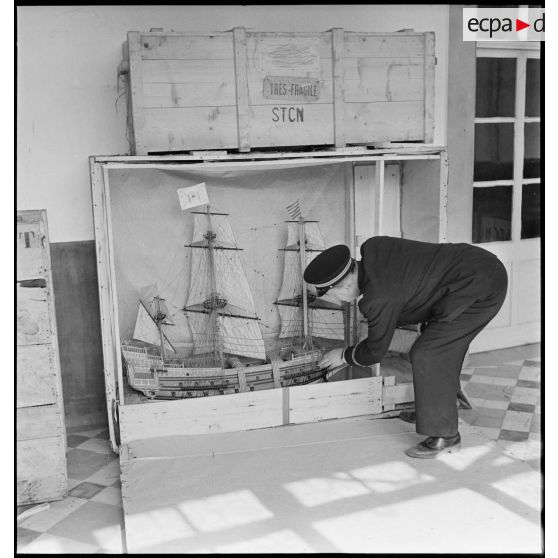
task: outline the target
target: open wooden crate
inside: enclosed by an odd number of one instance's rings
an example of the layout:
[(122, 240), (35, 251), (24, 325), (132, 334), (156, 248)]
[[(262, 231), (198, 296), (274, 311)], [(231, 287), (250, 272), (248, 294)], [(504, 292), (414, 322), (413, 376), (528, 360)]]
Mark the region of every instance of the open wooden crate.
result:
[[(363, 369), (355, 367), (332, 378), (330, 382), (211, 397), (170, 401), (148, 400), (129, 390), (125, 380), (121, 356), (121, 339), (131, 318), (130, 301), (135, 300), (133, 283), (137, 275), (160, 267), (157, 258), (165, 257), (166, 248), (157, 245), (160, 229), (186, 252), (187, 227), (173, 233), (173, 226), (182, 219), (180, 211), (167, 213), (165, 207), (178, 206), (175, 189), (202, 180), (219, 184), (213, 193), (218, 206), (244, 208), (248, 199), (228, 190), (227, 180), (241, 172), (245, 181), (254, 180), (254, 189), (245, 192), (251, 199), (260, 195), (261, 203), (272, 204), (270, 196), (277, 196), (277, 205), (281, 211), (294, 194), (311, 201), (329, 228), (324, 235), (328, 245), (345, 241), (359, 257), (358, 246), (369, 236), (384, 234), (434, 242), (445, 240), (446, 216), (447, 161), (444, 149), (413, 146), (382, 150), (351, 148), (306, 153), (256, 154), (209, 154), (157, 157), (91, 157), (91, 175), (98, 268), (107, 404), (111, 439), (114, 451), (139, 439), (244, 430), (362, 415), (385, 416), (399, 405), (413, 403), (413, 390), (409, 375), (390, 372), (389, 365)], [(265, 209), (258, 212), (246, 211), (242, 218), (247, 223), (244, 230), (249, 236), (253, 222), (267, 223), (269, 219)], [(359, 319), (354, 306), (351, 316), (350, 341), (356, 340)], [(151, 259), (141, 256), (143, 233), (145, 242), (152, 242)], [(274, 250), (263, 247), (263, 257), (274, 257)], [(273, 292), (273, 278), (265, 282)], [(262, 247), (256, 240), (255, 249), (262, 253)]]
[(129, 131), (134, 155), (198, 149), (237, 149), (242, 152), (256, 148), (290, 146), (321, 145), (343, 146), (391, 141), (413, 141), (432, 142), (434, 123), (434, 83), (435, 57), (433, 32), (357, 33), (338, 28), (318, 33), (304, 32), (292, 33), (256, 32), (239, 26), (230, 31), (210, 33), (148, 32), (130, 31), (123, 47), (123, 60), (119, 72), (127, 75), (129, 112)]

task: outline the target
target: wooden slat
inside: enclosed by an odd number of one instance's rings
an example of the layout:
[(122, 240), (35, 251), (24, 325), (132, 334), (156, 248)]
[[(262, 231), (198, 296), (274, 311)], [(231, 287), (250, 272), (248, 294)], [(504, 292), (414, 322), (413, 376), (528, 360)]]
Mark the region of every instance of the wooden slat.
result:
[(57, 436), (64, 437), (63, 418), (59, 410), (55, 404), (50, 405), (44, 405), (20, 408), (17, 409), (16, 424), (16, 437), (18, 441), (45, 438), (52, 438)]
[(350, 380), (335, 383), (311, 384), (290, 390), (290, 423), (301, 423), (312, 422), (336, 418), (344, 418), (367, 414), (381, 413), (382, 409), (382, 378), (366, 378), (362, 379)]
[(384, 405), (397, 404), (405, 403), (414, 401), (414, 388), (412, 382), (384, 386), (383, 391), (382, 400)]
[[(251, 115), (251, 147), (278, 146), (292, 145), (295, 137), (297, 145), (306, 145), (333, 144), (334, 140), (333, 120), (331, 116), (333, 107), (327, 104), (307, 104), (289, 105), (284, 114), (281, 108), (274, 112), (272, 106), (264, 105), (250, 107)], [(297, 109), (303, 111), (303, 122), (289, 122), (289, 118), (297, 119)], [(277, 123), (273, 120), (277, 118)], [(283, 122), (283, 113), (285, 118)]]
[(424, 46), (423, 33), (416, 33), (405, 35), (345, 32), (345, 57), (366, 57), (372, 54), (376, 57), (380, 58), (403, 57), (420, 57), (424, 55)]
[[(143, 83), (184, 84), (214, 84), (220, 87), (235, 83), (235, 69), (234, 60), (179, 60), (172, 59), (168, 60), (146, 60), (142, 62), (143, 79)], [(204, 99), (198, 99), (198, 104), (205, 105)]]
[(91, 180), (91, 187), (93, 207), (95, 241), (98, 267), (97, 265), (101, 325), (101, 332), (103, 348), (104, 373), (109, 432), (113, 450), (117, 450), (114, 420), (112, 414), (112, 409), (117, 398), (116, 375), (114, 343), (115, 343), (110, 324), (110, 300), (108, 288), (109, 282), (108, 274), (109, 270), (108, 252), (109, 248), (107, 239), (103, 172), (102, 165), (96, 162), (92, 156), (90, 160)]
[[(64, 418), (64, 404), (58, 340), (58, 332), (56, 316), (55, 299), (52, 276), (52, 267), (46, 210), (41, 210), (41, 219), (44, 235), (44, 247), (43, 260), (45, 264), (47, 277), (47, 281), (48, 301), (52, 335), (50, 344), (52, 353), (52, 360), (54, 364), (56, 372), (55, 382), (56, 392), (56, 405), (59, 413), (62, 432), (62, 438), (63, 454), (65, 457), (66, 447), (66, 428)], [(64, 474), (66, 479), (66, 469), (64, 460)]]
[(18, 220), (16, 242), (17, 259), (16, 276), (18, 281), (40, 278), (45, 278), (47, 274), (45, 263), (43, 259), (43, 228), (39, 222), (26, 223)]
[(334, 145), (337, 147), (342, 147), (346, 145), (345, 124), (344, 97), (344, 33), (342, 28), (335, 28), (331, 30), (332, 36), (333, 97), (334, 101), (333, 105), (334, 133)]
[(49, 312), (49, 293), (46, 287), (26, 287), (18, 286), (17, 291), (17, 346), (46, 343), (50, 343), (52, 335), (51, 320)]
[(449, 168), (447, 151), (441, 151), (440, 168), (440, 192), (439, 227), (439, 231), (438, 242), (443, 243), (447, 241), (448, 201), (448, 190)]
[[(108, 255), (109, 280), (108, 289), (111, 312), (110, 313), (110, 325), (113, 339), (120, 340), (119, 326), (118, 305), (116, 287), (116, 273), (114, 257), (114, 249), (112, 219), (112, 213), (110, 197), (110, 188), (108, 174), (108, 169), (105, 165), (102, 169), (103, 173), (103, 180), (106, 223), (107, 245), (109, 246)], [(116, 344), (114, 347), (114, 361), (116, 365), (116, 370), (118, 401), (123, 404), (124, 400), (123, 362)]]
[(147, 146), (144, 134), (145, 121), (144, 110), (143, 85), (144, 79), (143, 74), (144, 66), (141, 56), (140, 32), (128, 32), (129, 65), (130, 69), (129, 74), (129, 97), (131, 105), (134, 142), (134, 155), (143, 155), (147, 154)]
[(18, 408), (40, 405), (54, 404), (57, 400), (58, 393), (56, 377), (57, 371), (54, 352), (50, 344), (38, 344), (40, 345), (19, 346), (17, 352), (17, 369), (18, 373), (16, 383), (16, 404)]
[[(212, 106), (235, 106), (235, 90), (234, 81), (223, 80), (212, 83), (144, 83), (144, 99), (146, 108), (164, 108)], [(424, 96), (424, 82), (421, 69), (419, 77), (411, 79), (406, 75), (409, 67), (398, 66), (390, 74), (388, 85), (379, 80), (370, 79), (366, 82), (356, 79), (346, 79), (344, 83), (344, 97), (346, 102), (374, 102), (397, 101), (413, 101), (422, 100)], [(263, 98), (263, 79), (257, 80), (250, 78), (248, 86), (249, 105), (299, 105), (296, 100), (284, 100)], [(321, 82), (320, 97), (312, 104), (324, 104), (333, 103), (333, 80), (324, 78)]]
[(208, 35), (177, 34), (169, 33), (149, 33), (141, 34), (141, 55), (144, 60), (191, 59), (209, 60), (224, 59), (233, 60), (233, 46), (232, 33), (227, 32)]
[(240, 152), (245, 152), (250, 150), (250, 128), (248, 102), (247, 54), (245, 30), (243, 27), (234, 27), (233, 32), (235, 73), (236, 95), (238, 147)]
[(420, 80), (424, 78), (424, 60), (421, 58), (401, 58), (397, 57), (383, 58), (379, 58), (372, 55), (366, 57), (356, 58), (344, 58), (344, 80), (357, 80), (372, 84), (375, 81), (381, 83), (385, 88), (389, 79), (393, 76), (399, 74), (401, 77), (400, 82), (404, 79)]
[(202, 99), (205, 106), (234, 106), (236, 94), (234, 80), (211, 83), (144, 83), (144, 99), (146, 108), (198, 107)]
[(271, 389), (261, 391), (186, 400), (165, 401), (148, 404), (125, 405), (120, 408), (120, 429), (122, 444), (138, 439), (172, 435), (203, 434), (214, 432), (228, 432), (283, 425), (282, 398), (282, 390)]
[(424, 34), (425, 48), (424, 73), (424, 85), (425, 89), (424, 98), (424, 141), (430, 144), (433, 140), (434, 135), (435, 113), (435, 66), (436, 62), (435, 51), (435, 39), (433, 31)]
[(300, 164), (304, 164), (304, 159), (327, 158), (342, 159), (347, 162), (357, 162), (361, 159), (371, 160), (371, 152), (373, 160), (381, 158), (387, 161), (417, 159), (440, 159), (440, 154), (445, 148), (441, 146), (425, 145), (418, 143), (403, 143), (375, 142), (373, 149), (363, 146), (352, 146), (341, 148), (326, 148), (304, 151), (291, 151), (287, 149), (273, 152), (252, 152), (248, 155), (221, 151), (195, 151), (189, 154), (152, 155), (148, 156), (97, 156), (92, 158), (96, 163), (108, 164), (110, 168), (137, 168), (137, 164), (150, 165), (161, 163), (168, 163), (176, 165), (185, 163), (192, 164), (202, 161), (204, 165), (211, 164), (222, 164), (222, 162), (243, 163), (247, 161), (297, 159)]
[(375, 141), (402, 141), (421, 140), (424, 132), (423, 117), (424, 119), (423, 103), (418, 101), (410, 102), (360, 103), (345, 103), (345, 122), (352, 122), (351, 126), (346, 128), (346, 143), (369, 143)]
[[(317, 47), (316, 51), (320, 59), (324, 59), (331, 58), (331, 35), (329, 32), (307, 33), (256, 32), (246, 31), (247, 43), (247, 49), (249, 60), (252, 59), (263, 69), (267, 69), (266, 61), (262, 54), (261, 48), (262, 42), (270, 41), (279, 42), (283, 39), (285, 44), (290, 46), (291, 50), (293, 44), (296, 45), (307, 40), (315, 40)], [(284, 66), (287, 76), (290, 68)]]
[(55, 500), (63, 498), (67, 492), (67, 487), (65, 465), (64, 442), (63, 437), (58, 437), (19, 441), (17, 443), (17, 505)]
[(383, 234), (384, 206), (385, 171), (385, 161), (378, 161), (375, 166), (374, 213), (374, 236), (378, 236)]
[[(171, 109), (145, 109), (145, 137), (151, 151), (170, 151), (200, 149), (231, 149), (236, 147), (238, 140), (236, 106), (228, 107), (206, 107)], [(185, 130), (189, 130), (186, 135)]]
[(382, 407), (384, 412), (391, 411), (395, 409), (395, 403), (392, 402), (388, 403), (383, 400), (383, 396), (386, 389), (390, 387), (395, 385), (395, 376), (388, 376), (383, 378), (383, 387), (384, 385), (382, 396)]

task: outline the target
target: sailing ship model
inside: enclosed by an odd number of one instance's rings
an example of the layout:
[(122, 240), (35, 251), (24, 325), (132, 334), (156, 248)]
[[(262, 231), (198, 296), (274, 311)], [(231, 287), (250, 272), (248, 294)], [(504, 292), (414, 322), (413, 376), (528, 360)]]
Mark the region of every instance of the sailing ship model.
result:
[(290, 213), (299, 219), (287, 222), (288, 232), (283, 280), (277, 303), (281, 319), (279, 347), (267, 354), (250, 288), (244, 273), (232, 230), (226, 214), (212, 211), (207, 204), (205, 212), (194, 211), (194, 230), (191, 244), (192, 256), (190, 289), (184, 309), (193, 337), (193, 352), (187, 356), (179, 355), (165, 331), (173, 325), (165, 300), (160, 297), (155, 287), (149, 288), (140, 301), (132, 340), (123, 342), (121, 346), (129, 385), (152, 399), (178, 399), (218, 395), (298, 385), (325, 380), (327, 371), (319, 368), (318, 363), (325, 351), (324, 340), (342, 341), (344, 337), (343, 310), (341, 306), (317, 299), (303, 280), (302, 273), (306, 266), (324, 246), (316, 221), (304, 221), (297, 203)]

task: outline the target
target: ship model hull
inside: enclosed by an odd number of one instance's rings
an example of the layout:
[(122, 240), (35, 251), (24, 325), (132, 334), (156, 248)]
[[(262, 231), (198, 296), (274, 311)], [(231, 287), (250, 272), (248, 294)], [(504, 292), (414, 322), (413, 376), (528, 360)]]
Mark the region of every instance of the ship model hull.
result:
[(146, 348), (129, 345), (123, 345), (122, 349), (129, 385), (151, 399), (179, 399), (222, 395), (307, 384), (324, 380), (327, 372), (317, 366), (324, 352), (319, 349), (308, 351), (304, 354), (292, 356), (288, 361), (278, 359), (268, 363), (227, 368), (215, 367), (190, 367), (178, 361), (164, 363), (160, 355), (150, 353)]

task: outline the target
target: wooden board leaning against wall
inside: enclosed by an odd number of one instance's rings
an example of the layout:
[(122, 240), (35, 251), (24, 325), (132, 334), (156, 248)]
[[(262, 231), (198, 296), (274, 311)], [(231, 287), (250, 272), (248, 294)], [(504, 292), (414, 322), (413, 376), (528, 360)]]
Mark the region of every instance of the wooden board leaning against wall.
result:
[[(432, 241), (445, 241), (447, 177), (447, 160), (444, 148), (421, 146), (405, 146), (374, 150), (363, 148), (344, 148), (303, 153), (250, 153), (249, 157), (241, 154), (205, 153), (180, 156), (143, 157), (92, 157), (90, 161), (97, 252), (107, 406), (113, 450), (134, 440), (163, 435), (180, 435), (252, 429), (360, 415), (396, 412), (398, 405), (413, 403), (412, 383), (396, 383), (394, 376), (382, 375), (381, 368), (353, 370), (342, 376), (348, 380), (210, 397), (170, 401), (141, 401), (129, 395), (120, 353), (120, 337), (114, 254), (114, 235), (112, 219), (110, 173), (162, 169), (167, 173), (187, 169), (192, 172), (202, 172), (206, 169), (229, 171), (239, 168), (265, 170), (284, 166), (304, 168), (322, 159), (330, 164), (342, 165), (345, 170), (345, 240), (355, 255), (363, 237), (381, 234), (395, 234), (389, 215), (397, 213), (400, 220), (397, 226), (401, 236)], [(357, 313), (352, 309), (350, 335), (355, 340), (359, 326)], [(366, 215), (355, 209), (355, 195), (360, 208), (366, 203), (368, 208)], [(393, 204), (402, 204), (401, 211), (396, 212)]]
[(18, 211), (17, 220), (17, 392), (17, 504), (25, 504), (43, 502), (63, 498), (67, 491), (66, 453), (66, 441), (53, 288), (46, 216), (46, 211)]

